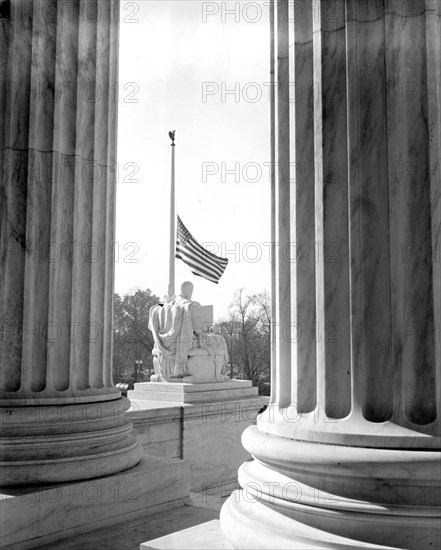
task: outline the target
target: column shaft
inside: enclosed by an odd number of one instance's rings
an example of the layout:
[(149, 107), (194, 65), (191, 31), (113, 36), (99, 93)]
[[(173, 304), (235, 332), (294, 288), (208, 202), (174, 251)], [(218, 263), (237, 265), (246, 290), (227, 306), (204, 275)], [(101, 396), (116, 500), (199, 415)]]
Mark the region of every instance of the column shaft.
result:
[(2, 396), (9, 404), (33, 403), (40, 398), (55, 403), (88, 400), (95, 396), (102, 400), (120, 397), (111, 380), (111, 329), (113, 278), (113, 255), (115, 141), (111, 135), (116, 129), (116, 97), (117, 35), (114, 3), (72, 1), (64, 5), (47, 2), (12, 3), (12, 19), (2, 24), (8, 27), (9, 43), (4, 43), (2, 56), (6, 61), (6, 75), (3, 178), (4, 183), (2, 227), (2, 276), (1, 293), (4, 328), (0, 353), (3, 367), (1, 383)]
[[(272, 409), (261, 419), (269, 433), (290, 436), (302, 433), (319, 441), (337, 441), (342, 433), (351, 444), (382, 446), (391, 435), (400, 447), (439, 446), (440, 418), (435, 396), (441, 378), (440, 347), (440, 235), (439, 100), (438, 65), (439, 21), (431, 3), (415, 2), (413, 11), (398, 2), (360, 2), (348, 0), (327, 3), (298, 0), (293, 4), (281, 2), (277, 9), (278, 63), (277, 135), (278, 169), (276, 213), (279, 234), (279, 254), (276, 269), (276, 320), (278, 324), (278, 352), (273, 383)], [(383, 424), (384, 438), (374, 436), (378, 422)], [(286, 92), (290, 88), (296, 91), (295, 102)], [(296, 422), (286, 423), (283, 417), (296, 418)], [(274, 423), (272, 415), (282, 420)]]
[(0, 58), (2, 77), (0, 88), (1, 199), (1, 262), (0, 299), (2, 327), (0, 392), (2, 420), (1, 431), (1, 485), (59, 482), (111, 474), (133, 466), (140, 460), (141, 452), (125, 416), (129, 403), (112, 384), (112, 336), (114, 249), (118, 44), (118, 2), (103, 0), (75, 0), (55, 3), (48, 0), (21, 2), (11, 1), (11, 18), (1, 20)]
[[(236, 548), (351, 548), (424, 550), (441, 545), (440, 414), (438, 400), (441, 376), (441, 282), (440, 261), (441, 207), (440, 138), (441, 4), (430, 1), (366, 0), (284, 0), (274, 3), (278, 93), (276, 113), (276, 156), (279, 160), (276, 188), (275, 214), (280, 247), (290, 238), (297, 257), (279, 253), (275, 269), (277, 340), (276, 364), (272, 370), (272, 400), (256, 425), (243, 433), (243, 445), (255, 460), (244, 463), (239, 470), (240, 491), (233, 494), (221, 510), (221, 525)], [(282, 93), (283, 88), (295, 89), (295, 98)]]

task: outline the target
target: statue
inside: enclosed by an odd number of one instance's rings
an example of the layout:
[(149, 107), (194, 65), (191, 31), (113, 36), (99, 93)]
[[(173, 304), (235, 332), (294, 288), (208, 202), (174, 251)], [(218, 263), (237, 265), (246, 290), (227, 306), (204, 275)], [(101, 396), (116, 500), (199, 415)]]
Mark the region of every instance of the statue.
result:
[(198, 302), (191, 300), (194, 287), (191, 282), (183, 282), (180, 293), (177, 297), (166, 297), (162, 305), (153, 306), (150, 310), (149, 321), (149, 327), (152, 332), (155, 344), (153, 350), (155, 374), (151, 376), (151, 382), (160, 382), (179, 381), (196, 383), (222, 381), (226, 380), (226, 365), (228, 361), (228, 354), (224, 337), (214, 334), (210, 328), (204, 331), (204, 327), (212, 327), (212, 307), (203, 307)]

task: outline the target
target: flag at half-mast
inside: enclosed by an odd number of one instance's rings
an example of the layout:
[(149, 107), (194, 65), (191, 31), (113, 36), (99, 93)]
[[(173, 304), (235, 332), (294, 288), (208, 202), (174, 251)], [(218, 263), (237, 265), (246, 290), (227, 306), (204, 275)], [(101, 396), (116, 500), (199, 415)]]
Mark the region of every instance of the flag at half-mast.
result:
[(204, 278), (214, 283), (218, 283), (225, 270), (228, 263), (228, 259), (219, 257), (202, 247), (193, 237), (182, 222), (179, 216), (177, 216), (177, 229), (176, 252), (175, 257), (181, 260), (190, 267), (193, 274)]

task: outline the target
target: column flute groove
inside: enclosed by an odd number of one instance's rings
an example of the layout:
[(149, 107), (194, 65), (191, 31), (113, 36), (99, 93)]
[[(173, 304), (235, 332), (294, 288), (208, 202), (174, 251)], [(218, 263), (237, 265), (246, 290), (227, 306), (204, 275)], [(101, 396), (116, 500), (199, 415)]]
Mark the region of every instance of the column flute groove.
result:
[(78, 67), (78, 35), (79, 7), (78, 3), (71, 3), (72, 26), (62, 17), (57, 18), (57, 55), (55, 63), (55, 88), (63, 91), (55, 105), (54, 130), (54, 163), (53, 178), (55, 182), (52, 197), (51, 241), (57, 245), (57, 261), (50, 272), (49, 323), (60, 325), (61, 331), (59, 337), (48, 345), (48, 367), (51, 371), (51, 379), (55, 378), (55, 370), (61, 370), (61, 387), (74, 389), (74, 372), (70, 358), (74, 332), (71, 324), (72, 316), (72, 279), (74, 242), (73, 237), (73, 220), (75, 173), (75, 165), (78, 160), (75, 154), (76, 130), (76, 111), (77, 107), (76, 86)]
[(291, 401), (291, 344), (290, 340), (291, 320), (291, 285), (290, 281), (291, 273), (291, 267), (287, 256), (290, 251), (291, 230), (290, 225), (290, 180), (289, 103), (287, 96), (289, 89), (289, 29), (287, 13), (277, 7), (277, 17), (279, 28), (277, 44), (278, 76), (277, 94), (278, 100), (278, 116), (284, 118), (287, 122), (287, 126), (278, 126), (278, 174), (276, 195), (277, 199), (277, 233), (278, 239), (277, 262), (278, 284), (276, 292), (276, 305), (277, 313), (276, 322), (278, 323), (276, 351), (277, 360), (276, 364), (278, 384), (276, 386), (276, 401), (280, 407), (288, 406)]
[[(108, 121), (109, 93), (103, 95), (101, 90), (110, 86), (108, 57), (109, 47), (109, 23), (110, 13), (103, 9), (103, 2), (99, 0), (97, 7), (104, 16), (98, 21), (97, 36), (97, 59), (96, 90), (99, 95), (96, 99), (95, 118), (94, 146), (97, 163), (94, 167), (93, 190), (93, 202), (94, 214), (92, 230), (92, 238), (93, 254), (97, 256), (91, 263), (91, 316), (97, 336), (91, 339), (89, 362), (91, 371), (89, 375), (90, 385), (102, 388), (104, 380), (103, 356), (104, 330), (104, 300), (106, 229), (106, 192), (108, 187), (107, 170), (102, 170), (100, 166), (105, 166), (107, 162), (108, 136)], [(106, 138), (102, 138), (103, 134)]]
[[(87, 256), (91, 253), (93, 214), (93, 181), (95, 168), (94, 164), (83, 159), (95, 159), (94, 138), (95, 118), (96, 114), (93, 96), (95, 92), (96, 78), (97, 43), (97, 20), (87, 20), (84, 16), (79, 19), (79, 48), (78, 61), (77, 102), (83, 107), (77, 111), (77, 134), (76, 153), (80, 160), (76, 168), (76, 176), (75, 183), (73, 231), (75, 247), (73, 253), (72, 325), (78, 327), (77, 344), (73, 346), (71, 359), (76, 373), (75, 387), (79, 389), (87, 389), (90, 384), (89, 375), (90, 367), (89, 363), (92, 332), (91, 300), (92, 265)], [(80, 13), (85, 14), (87, 1), (80, 0)], [(93, 0), (89, 5), (96, 6), (98, 0)]]
[(3, 367), (0, 371), (2, 386), (6, 391), (14, 392), (20, 390), (21, 378), (23, 321), (24, 272), (26, 241), (26, 217), (21, 214), (26, 211), (27, 193), (26, 183), (28, 167), (28, 136), (19, 129), (29, 126), (30, 75), (32, 50), (32, 4), (26, 3), (17, 13), (17, 18), (10, 24), (2, 35), (6, 40), (2, 42), (2, 56), (6, 64), (4, 91), (4, 111), (2, 171), (3, 187), (1, 195), (2, 207), (1, 223), (3, 276), (1, 280), (1, 304), (4, 314), (3, 344), (0, 348), (0, 355)]
[[(295, 189), (296, 235), (295, 242), (298, 253), (294, 267), (296, 268), (296, 302), (294, 306), (296, 313), (296, 345), (293, 352), (296, 356), (297, 382), (293, 398), (300, 412), (307, 414), (315, 410), (317, 402), (316, 302), (315, 225), (310, 221), (315, 219), (314, 205), (315, 201), (314, 129), (309, 120), (314, 108), (313, 45), (313, 12), (310, 8), (309, 0), (304, 0), (298, 4), (302, 12), (302, 17), (297, 17), (292, 28), (297, 39), (298, 44), (294, 51), (293, 64), (295, 69), (292, 82), (295, 82), (295, 105), (290, 107), (295, 113), (295, 130), (293, 140), (295, 151)], [(304, 136), (302, 140), (295, 140), (295, 134)]]
[(114, 254), (115, 246), (115, 226), (116, 212), (115, 208), (116, 182), (115, 174), (117, 173), (116, 157), (117, 145), (116, 140), (118, 119), (117, 121), (118, 91), (117, 87), (118, 79), (118, 59), (119, 27), (111, 24), (110, 31), (109, 62), (109, 83), (110, 87), (108, 117), (108, 127), (114, 127), (114, 131), (109, 133), (109, 145), (107, 151), (107, 185), (106, 208), (106, 236), (104, 253), (106, 266), (105, 273), (104, 325), (103, 333), (104, 343), (103, 361), (104, 365), (104, 376), (105, 386), (113, 386), (112, 364), (113, 350), (113, 313), (114, 291), (114, 266), (115, 258)]
[[(28, 392), (44, 390), (50, 383), (47, 379), (47, 347), (43, 345), (41, 340), (45, 338), (47, 329), (47, 341), (52, 337), (52, 327), (48, 323), (48, 308), (50, 253), (50, 219), (51, 215), (50, 200), (52, 189), (51, 167), (53, 162), (53, 125), (55, 100), (53, 87), (56, 32), (54, 26), (47, 32), (44, 20), (34, 14), (32, 32), (32, 52), (30, 73), (29, 118), (29, 145), (27, 193), (26, 240), (23, 315), (23, 339), (21, 377), (21, 389)], [(47, 64), (41, 63), (45, 59)]]
[[(431, 253), (432, 259), (433, 277), (432, 277), (434, 308), (434, 318), (435, 370), (436, 374), (435, 395), (439, 397), (441, 393), (441, 308), (435, 305), (441, 303), (441, 225), (439, 221), (441, 217), (441, 136), (435, 129), (441, 127), (441, 17), (426, 16), (427, 85), (428, 101), (428, 124), (430, 136), (429, 158), (431, 190), (432, 249)], [(437, 9), (441, 10), (436, 0), (427, 0), (426, 5), (430, 14), (435, 14)], [(440, 423), (440, 409), (437, 405), (437, 422)]]

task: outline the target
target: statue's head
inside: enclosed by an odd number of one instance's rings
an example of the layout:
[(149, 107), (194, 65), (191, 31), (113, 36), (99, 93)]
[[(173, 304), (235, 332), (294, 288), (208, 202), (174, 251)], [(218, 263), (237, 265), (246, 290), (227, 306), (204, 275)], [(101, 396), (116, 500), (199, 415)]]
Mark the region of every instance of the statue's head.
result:
[(181, 284), (180, 295), (185, 298), (190, 300), (192, 296), (194, 287), (193, 283), (187, 281)]

